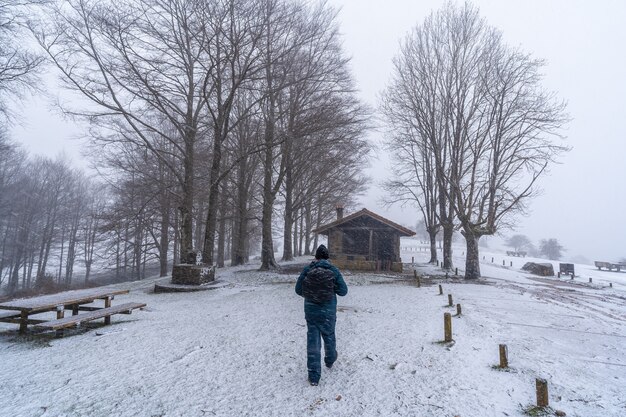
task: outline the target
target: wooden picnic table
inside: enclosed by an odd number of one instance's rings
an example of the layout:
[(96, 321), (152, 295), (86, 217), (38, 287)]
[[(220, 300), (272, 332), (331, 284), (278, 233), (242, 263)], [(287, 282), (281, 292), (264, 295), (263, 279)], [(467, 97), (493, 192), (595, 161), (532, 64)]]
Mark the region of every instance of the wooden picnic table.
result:
[[(64, 310), (71, 309), (74, 316), (78, 315), (79, 310), (89, 311), (91, 312), (99, 310), (106, 311), (107, 308), (111, 308), (111, 303), (115, 295), (126, 294), (129, 290), (110, 289), (102, 288), (92, 288), (94, 289), (75, 290), (54, 294), (30, 298), (13, 300), (8, 302), (0, 303), (0, 310), (8, 310), (8, 312), (0, 312), (0, 322), (19, 323), (20, 327), (20, 333), (25, 333), (28, 324), (39, 324), (44, 323), (48, 320), (33, 319), (28, 317), (31, 315), (44, 312), (53, 311), (57, 311), (57, 321), (64, 318)], [(104, 308), (93, 306), (86, 306), (83, 304), (89, 304), (98, 299), (104, 300)], [(110, 315), (102, 315), (105, 319), (105, 324), (110, 324)]]

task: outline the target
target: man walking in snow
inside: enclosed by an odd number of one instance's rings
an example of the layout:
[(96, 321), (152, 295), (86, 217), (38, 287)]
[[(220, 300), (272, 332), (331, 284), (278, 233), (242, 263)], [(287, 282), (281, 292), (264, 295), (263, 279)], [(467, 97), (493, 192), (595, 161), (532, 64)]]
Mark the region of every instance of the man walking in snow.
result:
[(324, 360), (326, 368), (331, 368), (337, 358), (335, 331), (337, 299), (336, 295), (345, 296), (349, 290), (339, 270), (329, 262), (329, 251), (323, 244), (316, 249), (315, 260), (309, 265), (304, 268), (297, 281), (295, 288), (295, 292), (304, 298), (304, 308), (307, 325), (307, 366), (309, 383), (313, 386), (317, 386), (321, 375), (321, 338), (324, 342)]

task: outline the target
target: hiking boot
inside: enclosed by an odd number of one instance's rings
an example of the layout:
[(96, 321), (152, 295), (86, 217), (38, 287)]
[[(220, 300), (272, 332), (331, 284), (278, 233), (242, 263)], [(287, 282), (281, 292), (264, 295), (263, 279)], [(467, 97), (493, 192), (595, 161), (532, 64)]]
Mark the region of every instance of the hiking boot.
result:
[(337, 352), (335, 350), (335, 358), (333, 362), (328, 362), (325, 357), (324, 360), (324, 362), (326, 367), (330, 369), (336, 361), (338, 356)]

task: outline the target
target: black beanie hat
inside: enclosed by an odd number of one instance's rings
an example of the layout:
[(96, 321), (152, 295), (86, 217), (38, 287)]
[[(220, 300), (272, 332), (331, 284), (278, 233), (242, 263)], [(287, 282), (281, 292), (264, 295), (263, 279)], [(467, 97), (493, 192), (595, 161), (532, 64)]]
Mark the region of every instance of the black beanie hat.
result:
[(315, 256), (316, 259), (329, 259), (329, 252), (327, 248), (323, 244), (319, 246), (316, 251)]

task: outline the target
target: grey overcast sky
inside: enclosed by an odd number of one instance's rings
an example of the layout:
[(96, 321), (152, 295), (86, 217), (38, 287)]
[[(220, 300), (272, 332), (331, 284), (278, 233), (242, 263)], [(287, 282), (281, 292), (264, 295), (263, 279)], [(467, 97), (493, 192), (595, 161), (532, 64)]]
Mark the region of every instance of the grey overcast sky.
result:
[[(542, 238), (555, 237), (567, 248), (565, 259), (581, 255), (591, 260), (613, 261), (626, 257), (626, 224), (623, 213), (626, 206), (626, 53), (626, 1), (546, 0), (481, 0), (474, 2), (488, 22), (501, 30), (507, 43), (546, 60), (544, 86), (568, 102), (568, 111), (573, 119), (564, 132), (567, 136), (566, 143), (573, 147), (540, 183), (545, 192), (530, 204), (531, 215), (519, 219), (517, 232), (528, 235), (535, 242)], [(352, 57), (352, 69), (364, 101), (375, 107), (378, 95), (385, 86), (391, 73), (393, 56), (397, 53), (400, 39), (433, 10), (443, 6), (443, 0), (394, 0), (378, 1), (356, 0), (330, 0), (328, 4), (341, 9), (339, 16), (345, 51)], [(12, 136), (31, 152), (53, 156), (64, 151), (79, 166), (87, 165), (80, 159), (80, 140), (70, 139), (81, 135), (82, 129), (61, 119), (44, 98), (37, 97), (26, 102), (23, 109), (24, 121), (13, 129)], [(419, 219), (416, 208), (383, 208), (379, 202), (381, 190), (373, 184), (367, 196), (362, 199), (362, 205), (403, 224), (414, 225)], [(378, 152), (369, 171), (375, 182), (385, 180), (391, 162)], [(381, 132), (370, 133), (372, 141), (380, 140)], [(53, 93), (56, 87), (53, 81), (48, 81), (49, 88)]]

